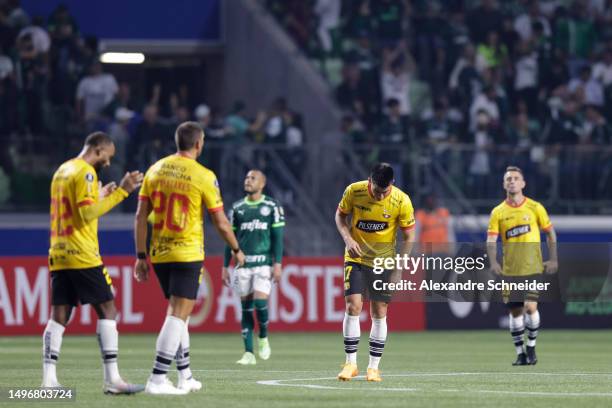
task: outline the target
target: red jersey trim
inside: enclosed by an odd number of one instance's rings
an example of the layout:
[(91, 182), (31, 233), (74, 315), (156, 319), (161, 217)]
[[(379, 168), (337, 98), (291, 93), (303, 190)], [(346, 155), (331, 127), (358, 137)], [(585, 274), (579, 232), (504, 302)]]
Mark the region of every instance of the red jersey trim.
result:
[(145, 195), (139, 195), (138, 198), (139, 201), (149, 201), (149, 197)]
[(348, 215), (351, 214), (344, 211), (339, 207), (337, 207), (337, 211), (345, 215)]
[(93, 204), (95, 201), (91, 199), (87, 199), (82, 201), (77, 204), (78, 207), (81, 207)]
[(221, 211), (223, 211), (224, 207), (222, 204), (221, 206), (209, 209), (208, 210), (209, 213), (215, 213)]

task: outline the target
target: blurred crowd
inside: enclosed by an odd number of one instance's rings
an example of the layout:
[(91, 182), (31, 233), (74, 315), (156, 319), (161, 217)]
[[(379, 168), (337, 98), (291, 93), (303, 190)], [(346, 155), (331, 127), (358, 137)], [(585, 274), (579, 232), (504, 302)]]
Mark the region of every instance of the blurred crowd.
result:
[[(241, 144), (246, 141), (284, 147), (293, 152), (303, 144), (302, 118), (299, 114), (289, 109), (287, 101), (281, 97), (269, 103), (269, 107), (247, 107), (244, 102), (238, 101), (226, 112), (202, 102), (203, 96), (186, 83), (182, 83), (174, 89), (164, 89), (160, 83), (155, 83), (148, 89), (136, 91), (130, 82), (105, 71), (105, 65), (100, 63), (97, 38), (82, 33), (76, 20), (66, 5), (60, 4), (48, 17), (30, 16), (21, 6), (19, 0), (0, 0), (0, 138), (5, 146), (0, 155), (0, 186), (6, 176), (15, 173), (23, 156), (33, 153), (50, 161), (52, 167), (79, 149), (85, 134), (97, 130), (107, 131), (116, 143), (116, 154), (112, 166), (102, 177), (117, 180), (126, 169), (146, 170), (149, 165), (175, 149), (173, 135), (177, 124), (187, 120), (197, 120), (205, 130), (210, 147), (202, 161), (210, 165), (216, 165), (226, 144)], [(286, 162), (290, 169), (298, 173), (303, 156), (295, 152)], [(247, 116), (247, 111), (258, 112), (254, 117)]]
[(490, 183), (490, 174), (500, 171), (511, 161), (535, 176), (532, 183), (542, 188), (551, 189), (551, 172), (558, 172), (562, 185), (558, 187), (560, 196), (566, 198), (596, 199), (605, 195), (611, 197), (612, 89), (612, 1), (602, 0), (262, 0), (295, 41), (319, 68), (335, 91), (336, 100), (345, 113), (342, 126), (346, 141), (358, 146), (369, 143), (386, 144), (379, 154), (363, 156), (373, 160), (384, 159), (396, 164), (401, 174), (409, 152), (429, 153), (453, 174), (468, 175), (457, 182), (472, 197), (488, 197), (497, 186)]

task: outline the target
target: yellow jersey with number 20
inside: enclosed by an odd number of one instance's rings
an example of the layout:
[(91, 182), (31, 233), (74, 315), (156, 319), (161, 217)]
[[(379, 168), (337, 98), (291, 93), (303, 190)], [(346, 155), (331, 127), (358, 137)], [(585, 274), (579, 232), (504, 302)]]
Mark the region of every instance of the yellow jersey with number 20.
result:
[(152, 263), (185, 262), (195, 262), (204, 260), (204, 233), (203, 226), (204, 208), (207, 208), (210, 213), (223, 210), (223, 204), (217, 179), (213, 172), (192, 159), (176, 154), (166, 157), (153, 164), (146, 173), (139, 195), (139, 200), (147, 200), (153, 209), (150, 219), (152, 223), (152, 235), (150, 247), (150, 255)]

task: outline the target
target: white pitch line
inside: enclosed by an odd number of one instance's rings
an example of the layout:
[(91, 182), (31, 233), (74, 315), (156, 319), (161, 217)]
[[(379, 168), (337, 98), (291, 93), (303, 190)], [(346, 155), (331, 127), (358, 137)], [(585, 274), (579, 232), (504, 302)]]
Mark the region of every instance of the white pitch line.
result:
[[(330, 386), (311, 384), (291, 384), (287, 382), (335, 380), (338, 377), (319, 377), (317, 378), (285, 379), (273, 380), (262, 380), (255, 382), (260, 385), (292, 387), (296, 387), (313, 389), (346, 390), (357, 391), (361, 390), (368, 391), (391, 391), (412, 392), (425, 391), (424, 389), (416, 388), (361, 388)], [(495, 394), (502, 394), (522, 396), (565, 397), (612, 397), (612, 393), (600, 392), (565, 392), (521, 391), (487, 390), (477, 389), (473, 390), (447, 389), (440, 389), (437, 391), (446, 392), (465, 392)], [(497, 374), (502, 375), (522, 375), (526, 374), (533, 375), (574, 376), (611, 376), (612, 373), (554, 373), (490, 372), (459, 372), (455, 373), (420, 373), (388, 374), (384, 376), (389, 377), (417, 377), (446, 376), (464, 376)], [(356, 379), (364, 379), (366, 376), (357, 376)]]

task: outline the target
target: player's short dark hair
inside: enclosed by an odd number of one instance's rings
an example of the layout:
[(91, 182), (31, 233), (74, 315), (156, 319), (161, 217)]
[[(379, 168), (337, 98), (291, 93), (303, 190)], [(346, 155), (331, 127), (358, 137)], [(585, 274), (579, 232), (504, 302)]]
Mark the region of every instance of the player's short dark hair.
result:
[(522, 169), (516, 166), (507, 166), (505, 170), (505, 172), (519, 172), (522, 176), (523, 174), (523, 173)]
[(384, 188), (388, 187), (394, 179), (394, 174), (393, 169), (390, 164), (382, 162), (377, 164), (373, 166), (370, 173), (370, 177), (373, 182), (379, 187)]
[(189, 150), (193, 148), (200, 137), (204, 132), (201, 126), (196, 122), (192, 121), (188, 121), (179, 125), (175, 133), (175, 141), (178, 151), (185, 151)]
[(105, 133), (100, 131), (96, 131), (88, 135), (85, 140), (84, 145), (90, 147), (96, 148), (105, 145), (113, 144), (113, 142), (109, 135)]

